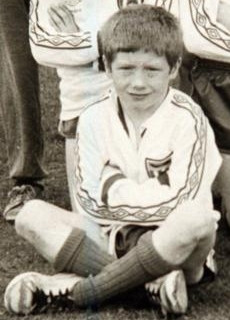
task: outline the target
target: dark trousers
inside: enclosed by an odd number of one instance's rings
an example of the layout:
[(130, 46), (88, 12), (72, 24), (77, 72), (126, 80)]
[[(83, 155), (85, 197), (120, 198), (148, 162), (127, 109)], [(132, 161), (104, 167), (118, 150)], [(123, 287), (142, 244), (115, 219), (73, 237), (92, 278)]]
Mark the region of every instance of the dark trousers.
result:
[(200, 59), (194, 56), (185, 56), (184, 62), (180, 71), (180, 76), (181, 80), (179, 88), (189, 94), (201, 107), (208, 118), (215, 133), (216, 141), (217, 145), (222, 153), (230, 154), (230, 63), (226, 63), (210, 60)]
[(38, 67), (32, 56), (29, 45), (28, 24), (29, 0), (2, 0), (0, 4), (0, 108), (2, 116), (8, 154), (9, 172), (10, 177), (16, 179), (27, 179), (34, 180), (44, 178), (44, 171), (41, 164), (43, 153), (43, 141), (41, 123), (41, 114), (39, 98), (39, 90)]
[(225, 214), (230, 226), (230, 63), (226, 63), (198, 58), (194, 56), (186, 54), (180, 73), (179, 88), (189, 94), (202, 108), (209, 120), (215, 134), (216, 142), (222, 155), (223, 161), (222, 166), (217, 176), (213, 190), (215, 194), (221, 195), (222, 199), (222, 206), (221, 211)]

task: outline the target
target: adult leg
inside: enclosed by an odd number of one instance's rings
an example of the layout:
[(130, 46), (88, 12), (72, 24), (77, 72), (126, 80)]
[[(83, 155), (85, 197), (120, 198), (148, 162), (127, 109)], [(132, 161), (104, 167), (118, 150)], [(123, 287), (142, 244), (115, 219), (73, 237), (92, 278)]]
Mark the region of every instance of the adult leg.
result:
[(38, 67), (32, 56), (29, 45), (28, 26), (28, 22), (29, 0), (10, 0), (1, 2), (0, 11), (0, 63), (1, 67), (0, 80), (0, 107), (2, 115), (5, 132), (10, 178), (14, 179), (16, 186), (9, 195), (8, 203), (3, 214), (6, 220), (13, 220), (23, 202), (29, 199), (36, 197), (40, 192), (43, 186), (37, 182), (44, 177), (45, 173), (42, 167), (43, 143), (41, 124), (41, 116), (39, 99), (38, 78)]
[(39, 179), (44, 177), (44, 172), (41, 166), (43, 148), (41, 124), (41, 117), (39, 100), (38, 79), (38, 70), (37, 65), (33, 58), (30, 50), (28, 32), (28, 14), (29, 0), (10, 0), (1, 2), (0, 13), (0, 20), (1, 62), (1, 84), (0, 89), (1, 107), (5, 128), (8, 151), (10, 172), (10, 177), (16, 179)]
[(229, 226), (230, 226), (230, 154), (225, 153), (221, 153), (222, 157), (223, 160), (222, 165), (216, 179), (216, 183), (217, 191), (220, 193), (221, 197), (221, 210), (224, 215), (225, 215)]
[(193, 92), (192, 96), (200, 105), (209, 119), (215, 133), (216, 141), (222, 155), (223, 161), (222, 166), (216, 179), (216, 191), (221, 195), (222, 201), (222, 211), (226, 216), (228, 223), (230, 223), (230, 147), (230, 74), (230, 64), (212, 61), (198, 60), (197, 67), (192, 69), (191, 78), (193, 86)]

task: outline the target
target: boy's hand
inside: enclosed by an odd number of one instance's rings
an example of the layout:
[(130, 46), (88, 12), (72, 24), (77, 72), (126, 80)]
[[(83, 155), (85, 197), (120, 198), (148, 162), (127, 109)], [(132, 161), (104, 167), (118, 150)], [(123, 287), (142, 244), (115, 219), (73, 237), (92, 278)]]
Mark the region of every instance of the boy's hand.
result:
[(70, 33), (75, 33), (80, 31), (80, 29), (77, 24), (73, 15), (66, 5), (60, 5), (56, 6), (52, 5), (48, 10), (49, 17), (49, 21), (50, 23), (57, 32)]

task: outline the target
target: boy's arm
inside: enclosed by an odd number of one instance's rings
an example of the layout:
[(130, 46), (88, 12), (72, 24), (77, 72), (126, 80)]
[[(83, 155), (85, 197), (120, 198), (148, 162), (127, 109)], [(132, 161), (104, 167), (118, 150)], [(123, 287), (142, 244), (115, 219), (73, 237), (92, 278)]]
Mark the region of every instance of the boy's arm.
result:
[[(197, 128), (194, 123), (185, 121), (183, 129), (173, 140), (173, 150), (171, 166), (168, 171), (169, 185), (161, 185), (157, 178), (149, 178), (141, 184), (139, 184), (133, 180), (126, 177), (119, 167), (108, 159), (108, 155), (107, 148), (110, 142), (104, 140), (103, 127), (99, 122), (95, 127), (95, 115), (91, 115), (88, 121), (80, 121), (78, 128), (78, 138), (76, 154), (77, 164), (76, 172), (77, 182), (77, 188), (76, 193), (81, 208), (85, 211), (100, 217), (100, 212), (111, 212), (111, 215), (115, 214), (128, 213), (130, 218), (134, 212), (146, 211), (148, 215), (151, 209), (151, 215), (159, 210), (172, 209), (185, 200), (194, 199), (199, 193), (200, 186), (210, 192), (211, 186), (220, 164), (220, 159), (219, 154), (215, 145), (213, 134), (209, 126), (207, 131), (207, 121), (204, 117), (204, 128)], [(209, 149), (209, 153), (207, 157), (207, 149)], [(102, 113), (99, 117), (103, 118)]]
[(100, 196), (99, 187), (102, 171), (106, 164), (108, 160), (105, 155), (105, 143), (102, 142), (102, 139), (100, 119), (102, 115), (91, 115), (86, 111), (80, 116), (77, 129), (77, 138), (76, 145), (75, 160), (76, 168), (75, 172), (76, 182), (76, 196), (84, 210), (85, 206), (82, 199), (91, 200), (98, 206), (103, 205)]
[[(168, 171), (169, 185), (161, 184), (157, 178), (148, 178), (144, 183), (139, 184), (132, 180), (127, 178), (119, 169), (110, 164), (106, 166), (102, 177), (101, 196), (103, 201), (110, 207), (120, 206), (141, 207), (159, 206), (165, 204), (169, 205), (178, 201), (183, 198), (189, 198), (195, 196), (202, 182), (206, 183), (207, 192), (210, 190), (213, 177), (216, 173), (217, 169), (213, 166), (213, 172), (203, 174), (206, 164), (207, 129), (201, 140), (197, 134), (195, 124), (192, 122), (185, 124), (183, 129), (175, 139), (173, 153), (172, 151), (171, 165)], [(208, 139), (212, 139), (214, 155), (212, 156), (217, 159), (217, 167), (219, 166), (219, 156), (215, 146), (213, 134)]]

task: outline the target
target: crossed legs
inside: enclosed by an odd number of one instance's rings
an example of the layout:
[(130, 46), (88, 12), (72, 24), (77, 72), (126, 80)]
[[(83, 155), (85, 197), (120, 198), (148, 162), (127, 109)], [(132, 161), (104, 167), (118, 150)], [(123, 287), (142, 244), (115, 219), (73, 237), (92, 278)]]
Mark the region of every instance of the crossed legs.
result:
[[(210, 250), (214, 246), (218, 216), (215, 211), (210, 210), (203, 212), (199, 206), (189, 203), (180, 206), (178, 210), (174, 211), (156, 231), (146, 233), (140, 238), (136, 247), (120, 259), (115, 259), (106, 253), (105, 248), (108, 241), (100, 236), (100, 229), (93, 229), (76, 215), (41, 201), (35, 200), (27, 203), (16, 219), (16, 230), (33, 245), (46, 258), (51, 262), (55, 263), (58, 258), (66, 259), (65, 251), (71, 252), (62, 270), (72, 272), (82, 276), (82, 268), (78, 269), (84, 259), (84, 268), (87, 272), (83, 276), (94, 275), (77, 283), (74, 289), (73, 296), (77, 306), (86, 306), (90, 304), (100, 303), (115, 295), (157, 278), (175, 269), (183, 269), (188, 283), (194, 283), (199, 281), (203, 273), (203, 265)], [(72, 246), (77, 246), (72, 240), (73, 234), (77, 239), (80, 232), (84, 233), (84, 242), (92, 236), (96, 237), (91, 241), (97, 246), (96, 251), (83, 250), (84, 245), (73, 250)], [(103, 263), (97, 262), (97, 268), (90, 270), (95, 256), (102, 257)]]

